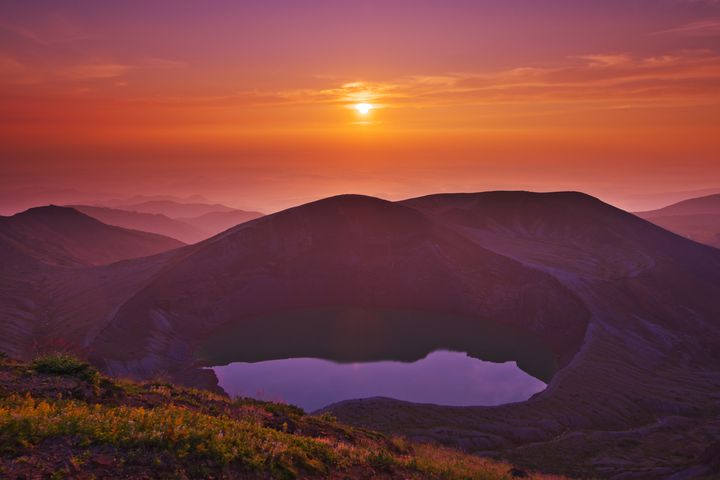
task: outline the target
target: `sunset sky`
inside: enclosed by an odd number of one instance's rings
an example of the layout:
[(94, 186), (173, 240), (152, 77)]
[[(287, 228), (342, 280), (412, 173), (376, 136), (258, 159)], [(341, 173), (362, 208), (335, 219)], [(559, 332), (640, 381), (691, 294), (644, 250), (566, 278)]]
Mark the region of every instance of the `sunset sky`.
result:
[[(0, 214), (38, 203), (115, 198), (139, 194), (199, 195), (231, 205), (268, 212), (328, 195), (351, 192), (396, 199), (436, 192), (497, 189), (582, 190), (629, 209), (650, 207), (663, 202), (667, 193), (720, 188), (720, 0), (471, 0), (185, 1), (21, 1), (4, 1), (0, 6)], [(352, 108), (360, 102), (373, 106), (366, 115)]]

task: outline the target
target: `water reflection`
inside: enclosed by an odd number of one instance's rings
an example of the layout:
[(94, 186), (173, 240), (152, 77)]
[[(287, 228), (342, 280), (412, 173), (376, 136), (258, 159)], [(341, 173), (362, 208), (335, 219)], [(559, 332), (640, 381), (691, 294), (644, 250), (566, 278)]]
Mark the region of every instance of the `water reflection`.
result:
[(495, 405), (525, 400), (546, 387), (545, 383), (529, 375), (517, 367), (516, 362), (494, 363), (472, 358), (463, 353), (447, 351), (435, 351), (423, 359), (410, 363), (394, 361), (380, 361), (357, 363), (341, 363), (313, 358), (296, 358), (249, 363), (239, 362), (213, 368), (223, 389), (232, 396), (248, 396), (267, 400), (282, 401), (300, 406), (308, 412), (342, 400), (381, 396), (421, 403), (462, 406), (473, 405)]

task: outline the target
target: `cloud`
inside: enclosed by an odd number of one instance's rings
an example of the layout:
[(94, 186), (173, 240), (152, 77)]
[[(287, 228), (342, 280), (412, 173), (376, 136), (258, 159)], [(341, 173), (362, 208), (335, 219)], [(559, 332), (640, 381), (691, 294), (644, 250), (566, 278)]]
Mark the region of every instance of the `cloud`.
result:
[(331, 77), (315, 77), (321, 85), (317, 88), (270, 90), (257, 89), (210, 96), (137, 98), (137, 102), (149, 104), (187, 105), (223, 108), (259, 108), (298, 105), (324, 105), (347, 106), (357, 103), (372, 103), (379, 108), (422, 108), (517, 105), (542, 107), (552, 105), (582, 104), (586, 108), (615, 109), (648, 106), (691, 106), (720, 102), (720, 57), (710, 51), (681, 51), (650, 57), (637, 57), (622, 53), (598, 53), (566, 58), (563, 65), (550, 67), (522, 66), (506, 70), (479, 72), (453, 72), (437, 75), (416, 75), (380, 81), (339, 81)]
[(720, 36), (720, 19), (714, 18), (716, 19), (708, 19), (684, 24), (673, 28), (655, 32), (656, 35), (661, 34), (670, 34), (695, 37), (709, 37)]
[(691, 4), (712, 5), (720, 5), (720, 0), (678, 0), (681, 2), (679, 3)]
[(118, 79), (136, 70), (151, 69), (184, 68), (186, 64), (175, 60), (156, 58), (148, 58), (132, 63), (123, 63), (110, 61), (86, 60), (72, 63), (56, 64), (52, 62), (36, 63), (23, 62), (18, 57), (0, 52), (0, 84), (11, 85), (30, 85), (57, 82), (79, 82)]
[(110, 63), (96, 63), (92, 64), (76, 65), (62, 68), (58, 70), (53, 74), (54, 78), (62, 80), (73, 80), (77, 81), (88, 80), (107, 79), (120, 77), (124, 75), (137, 67), (133, 65), (129, 65)]
[(56, 14), (46, 16), (43, 28), (34, 29), (20, 24), (0, 19), (0, 29), (7, 31), (22, 39), (39, 46), (46, 47), (56, 44), (91, 39), (93, 36), (81, 31), (78, 27), (69, 21), (63, 16)]
[(717, 100), (720, 95), (720, 57), (708, 51), (682, 51), (659, 56), (639, 58), (620, 53), (600, 53), (568, 58), (563, 67), (521, 67), (495, 72), (463, 72), (429, 76), (419, 75), (378, 82), (348, 82), (326, 88), (290, 90), (271, 92), (245, 92), (234, 96), (239, 101), (261, 104), (307, 103), (347, 104), (361, 102), (369, 102), (388, 107), (412, 106), (420, 108), (433, 106), (538, 103), (617, 103), (640, 102), (654, 104), (692, 102), (711, 97)]
[(29, 85), (39, 83), (42, 77), (38, 72), (19, 61), (12, 56), (6, 54), (0, 53), (0, 84)]

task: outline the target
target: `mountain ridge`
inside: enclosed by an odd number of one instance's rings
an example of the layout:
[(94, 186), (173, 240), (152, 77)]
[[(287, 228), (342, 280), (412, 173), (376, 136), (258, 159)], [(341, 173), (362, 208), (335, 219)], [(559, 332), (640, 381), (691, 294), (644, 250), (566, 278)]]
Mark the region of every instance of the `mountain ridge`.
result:
[(640, 212), (636, 212), (637, 215), (662, 227), (692, 240), (720, 249), (720, 193), (686, 200), (655, 210)]
[[(11, 239), (24, 250), (39, 260), (60, 265), (74, 265), (78, 266), (99, 265), (134, 258), (152, 255), (175, 248), (181, 247), (185, 244), (175, 239), (152, 233), (122, 228), (105, 224), (72, 208), (50, 205), (43, 207), (35, 207), (9, 217), (0, 217), (0, 230), (6, 238)], [(58, 244), (59, 238), (64, 243)]]

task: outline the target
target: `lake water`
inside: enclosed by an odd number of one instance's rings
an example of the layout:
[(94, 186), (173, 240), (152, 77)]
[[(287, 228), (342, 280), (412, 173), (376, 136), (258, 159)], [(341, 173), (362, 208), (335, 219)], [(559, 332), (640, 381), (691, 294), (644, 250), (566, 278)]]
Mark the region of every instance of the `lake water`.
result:
[(342, 363), (316, 358), (294, 358), (252, 362), (236, 362), (223, 366), (213, 367), (222, 388), (230, 395), (252, 397), (265, 400), (280, 401), (300, 406), (307, 411), (313, 411), (338, 401), (379, 396), (421, 403), (462, 406), (477, 405), (496, 405), (524, 400), (545, 389), (546, 384), (517, 367), (515, 362), (496, 363), (477, 359), (460, 352), (438, 350), (415, 362), (377, 361)]
[(200, 348), (199, 359), (204, 365), (213, 366), (222, 388), (230, 395), (284, 401), (312, 411), (343, 400), (382, 396), (414, 402), (461, 406), (476, 405), (494, 405), (525, 400), (545, 388), (557, 369), (555, 356), (540, 340), (527, 332), (474, 317), (438, 312), (350, 306), (339, 306), (283, 311), (239, 319), (214, 332)]

